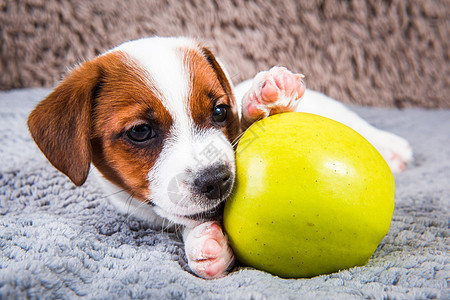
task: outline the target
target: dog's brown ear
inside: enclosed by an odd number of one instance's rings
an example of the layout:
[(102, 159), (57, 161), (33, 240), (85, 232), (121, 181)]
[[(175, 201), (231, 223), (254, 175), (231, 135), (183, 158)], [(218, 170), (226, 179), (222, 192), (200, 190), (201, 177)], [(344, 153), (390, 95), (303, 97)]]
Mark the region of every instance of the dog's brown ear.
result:
[(28, 124), (29, 130), (35, 142), (50, 162), (60, 171), (69, 177), (74, 184), (78, 186), (85, 182), (90, 168), (91, 156), (90, 133), (92, 104), (99, 82), (100, 70), (95, 62), (86, 62), (72, 71), (49, 96), (37, 105), (28, 118)]
[(216, 59), (214, 55), (211, 50), (203, 46), (202, 51), (205, 57), (208, 62), (213, 68), (220, 82), (222, 87), (227, 94), (231, 97), (233, 97), (232, 89), (231, 84), (226, 74)]

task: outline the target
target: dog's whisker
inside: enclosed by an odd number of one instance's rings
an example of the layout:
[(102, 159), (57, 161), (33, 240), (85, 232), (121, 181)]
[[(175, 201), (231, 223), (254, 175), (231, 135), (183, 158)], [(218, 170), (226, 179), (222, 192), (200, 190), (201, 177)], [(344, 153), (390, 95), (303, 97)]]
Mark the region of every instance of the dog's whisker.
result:
[(151, 201), (152, 200), (138, 201), (139, 204), (135, 207), (133, 211), (130, 211), (131, 203), (131, 202), (134, 198), (135, 200), (134, 195), (133, 193), (127, 200), (127, 203), (129, 203), (127, 214), (129, 218), (130, 217), (134, 215), (136, 211), (145, 206), (149, 205), (149, 204)]
[(112, 197), (117, 195), (121, 193), (129, 193), (129, 190), (131, 189), (123, 189), (116, 191), (116, 192), (104, 195), (101, 196), (102, 199)]
[(242, 132), (238, 134), (237, 137), (234, 138), (232, 142), (232, 144), (233, 144), (240, 140), (240, 139), (244, 133), (245, 132)]
[(165, 229), (166, 231), (165, 225), (166, 227), (165, 223), (166, 221), (167, 220), (163, 219), (162, 224), (160, 230), (160, 234), (163, 235), (165, 234)]
[[(161, 233), (162, 235), (166, 234), (168, 235), (170, 233), (172, 225), (173, 225), (169, 220), (165, 219), (163, 219), (161, 229)], [(176, 233), (176, 226), (175, 228), (174, 227)]]
[(132, 214), (130, 214), (130, 210), (131, 204), (134, 198), (134, 193), (131, 193), (127, 199), (126, 201), (128, 208), (127, 206), (126, 219), (125, 218), (124, 222), (127, 222), (129, 218), (130, 218)]
[(183, 231), (183, 227), (182, 226), (177, 224), (176, 227), (176, 231), (177, 235), (182, 236)]
[(237, 145), (242, 137), (244, 133), (245, 132), (240, 133), (231, 143), (231, 144), (233, 148), (234, 149)]
[[(234, 149), (236, 148), (236, 146), (242, 137), (245, 133), (246, 132), (245, 130), (239, 134), (231, 143)], [(265, 118), (263, 117), (259, 117), (258, 119), (253, 122), (255, 123)]]

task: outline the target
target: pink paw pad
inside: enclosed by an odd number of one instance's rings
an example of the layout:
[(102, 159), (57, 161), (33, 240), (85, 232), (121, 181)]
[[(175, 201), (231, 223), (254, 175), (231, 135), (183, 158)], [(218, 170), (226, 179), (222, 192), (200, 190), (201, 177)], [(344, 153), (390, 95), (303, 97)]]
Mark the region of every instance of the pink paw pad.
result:
[(212, 279), (221, 277), (225, 275), (228, 269), (234, 261), (234, 257), (226, 237), (223, 233), (219, 224), (215, 222), (208, 222), (200, 225), (193, 229), (186, 242), (186, 250), (190, 266), (194, 273), (201, 277), (208, 279)]
[(217, 256), (217, 255), (221, 250), (222, 248), (218, 242), (214, 239), (210, 239), (206, 240), (202, 248), (202, 256), (206, 258), (213, 257)]
[(203, 233), (201, 234), (208, 237), (209, 238), (205, 240), (201, 249), (201, 256), (205, 257), (206, 258), (214, 257), (218, 255), (222, 249), (221, 242), (224, 238), (223, 234), (221, 229), (217, 223), (212, 223), (209, 228), (205, 229)]
[(280, 68), (276, 70), (275, 74), (270, 74), (269, 71), (266, 76), (266, 80), (263, 85), (261, 89), (261, 99), (263, 102), (270, 103), (276, 102), (281, 97), (285, 97), (297, 99), (302, 97), (305, 91), (305, 87), (303, 81), (303, 75), (297, 74), (293, 74), (284, 68)]
[(270, 115), (283, 112), (294, 111), (299, 101), (303, 95), (306, 89), (303, 80), (304, 76), (300, 74), (295, 74), (282, 67), (273, 67), (270, 71), (259, 73), (255, 78), (252, 88), (243, 100), (244, 117), (247, 121), (252, 122)]

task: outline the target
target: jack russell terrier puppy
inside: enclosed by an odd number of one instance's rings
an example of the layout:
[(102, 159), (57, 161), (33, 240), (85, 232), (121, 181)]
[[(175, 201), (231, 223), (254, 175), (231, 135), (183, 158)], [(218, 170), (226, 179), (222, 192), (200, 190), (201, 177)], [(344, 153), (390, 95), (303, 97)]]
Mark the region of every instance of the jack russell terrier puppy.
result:
[(210, 279), (224, 276), (233, 265), (234, 257), (220, 226), (220, 206), (232, 191), (235, 177), (234, 146), (241, 133), (255, 121), (277, 113), (294, 110), (313, 113), (334, 119), (351, 127), (368, 139), (382, 154), (394, 172), (399, 172), (413, 157), (407, 141), (392, 134), (376, 129), (339, 103), (317, 92), (306, 90), (300, 74), (294, 74), (282, 67), (275, 67), (238, 86), (235, 91), (225, 70), (209, 49), (188, 38), (163, 38), (155, 37), (128, 42), (76, 67), (65, 78), (46, 99), (39, 103), (29, 117), (28, 124), (32, 137), (50, 162), (77, 186), (83, 185), (88, 175), (91, 163), (100, 174), (113, 203), (123, 212), (130, 212), (157, 225), (163, 226), (165, 222), (184, 226), (183, 237), (189, 266), (197, 276)]

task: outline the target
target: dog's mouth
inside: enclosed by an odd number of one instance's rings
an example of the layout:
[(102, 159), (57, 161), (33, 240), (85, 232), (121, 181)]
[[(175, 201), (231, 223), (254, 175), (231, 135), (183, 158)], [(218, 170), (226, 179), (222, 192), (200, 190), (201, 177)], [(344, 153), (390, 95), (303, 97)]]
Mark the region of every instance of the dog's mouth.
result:
[(186, 215), (182, 216), (182, 217), (195, 221), (199, 221), (203, 222), (207, 221), (218, 220), (222, 218), (225, 201), (221, 201), (217, 206), (212, 209), (202, 212), (190, 215)]
[(211, 209), (201, 212), (193, 214), (184, 215), (165, 211), (158, 206), (154, 206), (158, 214), (168, 219), (177, 224), (194, 227), (204, 222), (211, 221), (220, 221), (222, 218), (225, 201), (221, 201), (218, 205)]

